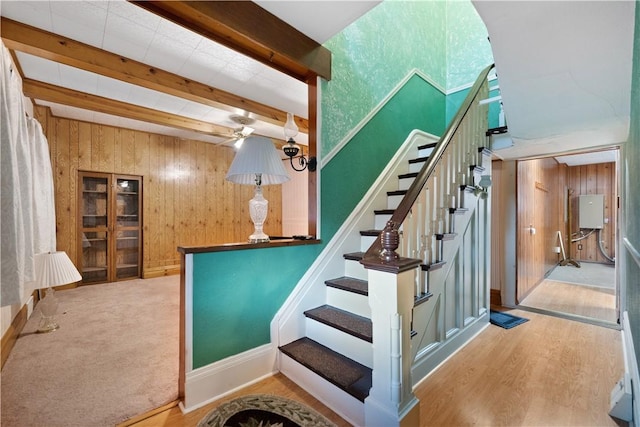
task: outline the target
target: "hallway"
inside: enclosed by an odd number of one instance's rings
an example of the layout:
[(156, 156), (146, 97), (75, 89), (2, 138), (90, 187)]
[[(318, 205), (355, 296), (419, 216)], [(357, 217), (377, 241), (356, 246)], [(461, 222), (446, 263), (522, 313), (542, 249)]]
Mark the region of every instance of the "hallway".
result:
[(587, 321), (599, 321), (617, 325), (618, 317), (616, 306), (615, 273), (615, 266), (606, 264), (581, 262), (579, 268), (572, 265), (560, 266), (555, 267), (550, 273), (520, 304), (523, 309), (530, 308), (566, 315), (576, 316)]

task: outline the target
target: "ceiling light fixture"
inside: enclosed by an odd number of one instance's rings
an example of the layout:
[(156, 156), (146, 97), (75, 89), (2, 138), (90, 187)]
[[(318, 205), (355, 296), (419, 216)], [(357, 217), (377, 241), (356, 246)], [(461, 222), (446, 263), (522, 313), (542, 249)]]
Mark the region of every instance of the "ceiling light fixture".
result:
[(300, 168), (297, 168), (294, 164), (293, 160), (301, 150), (300, 146), (296, 144), (294, 138), (298, 133), (298, 127), (295, 123), (292, 113), (287, 113), (287, 120), (283, 129), (286, 143), (282, 148), (283, 152), (289, 157), (291, 166), (294, 170), (300, 172), (304, 170), (308, 167), (308, 170), (312, 172), (316, 170), (317, 166), (317, 161), (316, 157), (305, 158), (303, 153), (298, 157), (299, 161), (298, 161)]

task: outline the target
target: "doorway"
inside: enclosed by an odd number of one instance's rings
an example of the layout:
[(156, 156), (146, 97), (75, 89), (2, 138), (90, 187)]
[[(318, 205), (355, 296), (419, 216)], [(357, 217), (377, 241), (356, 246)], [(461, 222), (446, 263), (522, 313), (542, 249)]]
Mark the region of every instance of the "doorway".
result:
[(516, 302), (520, 308), (610, 326), (617, 326), (619, 318), (615, 263), (617, 217), (617, 149), (575, 155), (520, 161), (517, 165), (517, 261)]

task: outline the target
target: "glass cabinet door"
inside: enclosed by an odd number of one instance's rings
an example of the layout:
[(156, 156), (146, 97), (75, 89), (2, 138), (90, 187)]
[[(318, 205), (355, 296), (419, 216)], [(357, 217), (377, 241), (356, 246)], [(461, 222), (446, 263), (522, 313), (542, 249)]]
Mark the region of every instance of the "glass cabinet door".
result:
[(83, 278), (83, 285), (141, 277), (142, 227), (141, 213), (142, 177), (94, 172), (79, 172), (80, 189), (79, 187), (78, 251), (77, 263)]
[(125, 177), (117, 177), (115, 186), (116, 202), (116, 240), (115, 247), (116, 279), (120, 279), (132, 277), (139, 277), (140, 273), (140, 183), (139, 179), (133, 179)]
[(109, 176), (82, 176), (82, 196), (80, 201), (81, 221), (81, 230), (82, 272), (83, 283), (102, 282), (108, 280), (109, 253), (108, 241), (109, 237)]

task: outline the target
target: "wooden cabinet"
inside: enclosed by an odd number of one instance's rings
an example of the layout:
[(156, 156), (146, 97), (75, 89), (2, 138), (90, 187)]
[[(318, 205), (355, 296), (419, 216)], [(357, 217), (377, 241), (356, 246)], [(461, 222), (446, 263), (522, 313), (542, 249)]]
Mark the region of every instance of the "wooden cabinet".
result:
[(81, 272), (84, 284), (107, 282), (140, 277), (141, 273), (142, 223), (141, 219), (142, 209), (142, 178), (138, 176), (88, 172), (79, 172), (79, 226), (78, 253), (81, 254), (78, 267)]

